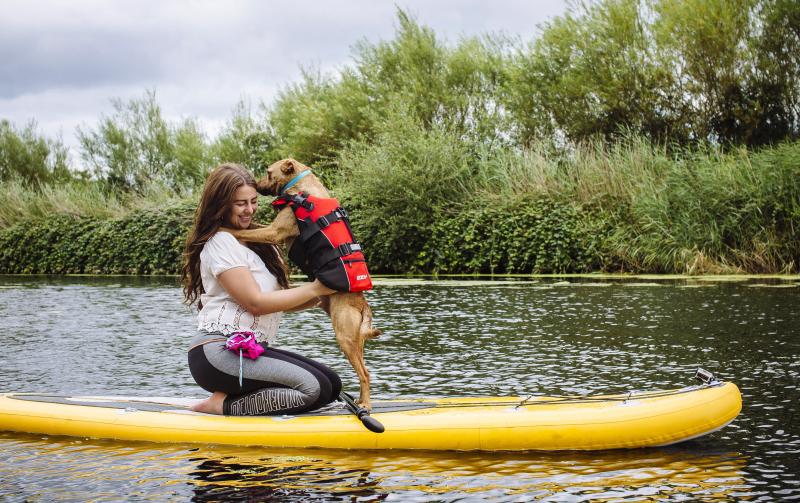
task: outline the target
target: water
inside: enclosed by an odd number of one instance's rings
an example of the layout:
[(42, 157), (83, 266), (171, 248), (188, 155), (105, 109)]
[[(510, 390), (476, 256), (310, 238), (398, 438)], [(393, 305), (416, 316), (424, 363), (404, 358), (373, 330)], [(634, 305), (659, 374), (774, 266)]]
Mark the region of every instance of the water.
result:
[[(0, 433), (0, 501), (158, 500), (435, 501), (711, 501), (800, 499), (800, 426), (796, 416), (800, 379), (800, 278), (773, 279), (557, 279), (486, 281), (382, 280), (368, 297), (384, 335), (367, 346), (367, 360), (373, 376), (374, 398), (591, 393), (680, 387), (689, 384), (698, 365), (740, 385), (744, 403), (741, 415), (728, 427), (707, 437), (668, 448), (593, 452), (441, 453), (287, 450), (179, 444), (170, 445)], [(172, 278), (6, 277), (0, 277), (0, 317), (4, 346), (0, 359), (0, 391), (203, 397), (188, 372), (184, 348), (194, 328), (192, 312), (182, 305), (180, 289)], [(286, 314), (278, 343), (320, 360), (337, 370), (350, 390), (357, 391), (356, 377), (338, 350), (322, 311)]]

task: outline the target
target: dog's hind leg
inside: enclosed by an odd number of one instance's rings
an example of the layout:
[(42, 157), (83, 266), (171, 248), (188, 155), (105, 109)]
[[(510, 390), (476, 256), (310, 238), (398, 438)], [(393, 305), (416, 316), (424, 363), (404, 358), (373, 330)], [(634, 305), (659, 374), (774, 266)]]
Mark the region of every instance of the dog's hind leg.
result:
[(360, 383), (359, 404), (367, 410), (371, 410), (370, 395), (370, 374), (366, 366), (364, 358), (364, 344), (365, 340), (361, 335), (362, 313), (360, 309), (345, 301), (337, 301), (337, 296), (333, 295), (331, 299), (331, 319), (338, 344), (356, 373)]

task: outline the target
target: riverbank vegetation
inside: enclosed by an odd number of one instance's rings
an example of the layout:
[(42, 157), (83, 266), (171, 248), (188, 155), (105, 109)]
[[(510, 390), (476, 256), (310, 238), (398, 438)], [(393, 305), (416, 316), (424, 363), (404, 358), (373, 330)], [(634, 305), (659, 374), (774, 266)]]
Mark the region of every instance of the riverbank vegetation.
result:
[(487, 35), (447, 42), (400, 10), (395, 38), (375, 43), (365, 41), (353, 48), (352, 63), (330, 76), (311, 70), (256, 111), (242, 102), (217, 137), (207, 138), (197, 120), (164, 120), (154, 90), (128, 102), (114, 101), (112, 114), (79, 131), (79, 168), (69, 169), (64, 144), (37, 134), (34, 123), (23, 127), (0, 121), (0, 272), (109, 273), (175, 272), (197, 192), (208, 170), (221, 161), (241, 162), (260, 175), (268, 163), (290, 155), (311, 166), (351, 212), (355, 233), (365, 246), (374, 273), (508, 273), (616, 271), (665, 273), (800, 272), (800, 6), (789, 0), (605, 0), (579, 7), (541, 27), (539, 37), (528, 43), (506, 35)]

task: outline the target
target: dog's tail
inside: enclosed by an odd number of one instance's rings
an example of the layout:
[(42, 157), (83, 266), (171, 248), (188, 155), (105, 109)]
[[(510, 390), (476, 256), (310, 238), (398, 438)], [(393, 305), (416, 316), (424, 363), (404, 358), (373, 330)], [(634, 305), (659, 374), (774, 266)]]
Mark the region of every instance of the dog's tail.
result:
[(362, 337), (366, 340), (378, 337), (382, 333), (381, 330), (372, 327), (372, 313), (371, 309), (365, 301), (362, 310), (362, 321), (360, 326), (360, 330)]

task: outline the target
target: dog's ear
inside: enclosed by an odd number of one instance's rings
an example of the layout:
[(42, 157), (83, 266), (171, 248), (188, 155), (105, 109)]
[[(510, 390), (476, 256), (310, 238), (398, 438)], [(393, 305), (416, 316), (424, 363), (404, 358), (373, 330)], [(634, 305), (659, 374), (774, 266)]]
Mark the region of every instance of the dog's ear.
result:
[(296, 170), (295, 165), (295, 161), (291, 159), (287, 159), (282, 163), (281, 168), (281, 172), (285, 175), (289, 175), (295, 173)]

